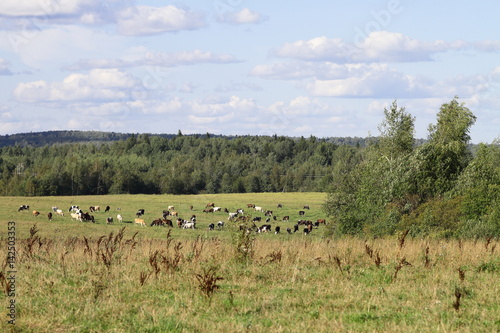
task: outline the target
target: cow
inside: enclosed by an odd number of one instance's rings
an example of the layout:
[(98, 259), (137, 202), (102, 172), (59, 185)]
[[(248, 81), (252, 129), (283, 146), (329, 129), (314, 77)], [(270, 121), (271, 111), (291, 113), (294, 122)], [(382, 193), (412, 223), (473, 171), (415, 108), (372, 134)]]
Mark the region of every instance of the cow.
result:
[(275, 229), (275, 234), (279, 234), (280, 232), (280, 226), (276, 226)]
[(109, 224), (113, 223), (113, 218), (111, 217), (107, 217), (106, 219), (106, 223)]
[(70, 207), (68, 211), (70, 212), (74, 211), (72, 212), (77, 212), (75, 211), (79, 210), (79, 206), (77, 205), (74, 205), (70, 206)]
[(257, 222), (261, 221), (262, 218), (259, 216), (257, 216), (253, 218), (252, 221), (253, 222)]
[(228, 220), (232, 220), (232, 219), (237, 217), (238, 215), (237, 211), (236, 213), (234, 213), (230, 212), (229, 215)]
[(184, 221), (183, 225), (182, 226), (183, 229), (196, 229), (196, 223), (194, 222), (188, 221)]
[(55, 213), (58, 215), (63, 216), (64, 216), (64, 212), (60, 209), (57, 209)]
[(319, 224), (323, 223), (323, 224), (327, 225), (327, 223), (325, 219), (317, 219), (316, 223), (317, 222)]
[(294, 227), (293, 232), (296, 233), (299, 229), (299, 225), (297, 224), (295, 224)]
[(161, 219), (155, 219), (155, 221), (154, 219), (150, 225), (151, 226), (164, 226), (164, 221)]
[(170, 214), (171, 216), (175, 216), (178, 217), (178, 212), (174, 211), (173, 210)]
[(255, 206), (255, 204), (247, 204), (247, 208), (254, 208)]
[(78, 220), (78, 221), (82, 222), (82, 219), (81, 214), (77, 213), (70, 213), (72, 219)]
[(123, 218), (122, 215), (118, 214), (117, 213), (117, 218), (118, 222), (122, 223), (123, 222)]
[(289, 227), (286, 229), (288, 234), (292, 234), (292, 231), (290, 227)]
[(107, 207), (106, 205), (105, 212), (109, 212), (110, 210), (110, 206), (108, 205)]
[(309, 205), (305, 205), (304, 204), (303, 209), (305, 209), (309, 210), (310, 209)]
[(99, 211), (100, 213), (100, 206), (91, 206), (90, 205), (89, 210), (91, 213), (94, 212)]
[(213, 213), (214, 212), (214, 208), (207, 208), (202, 211), (205, 213)]
[(299, 216), (304, 216), (305, 215), (305, 211), (300, 211), (298, 212)]
[(142, 226), (146, 226), (146, 224), (144, 220), (145, 219), (137, 218), (134, 220), (135, 225), (136, 224), (138, 224)]
[(269, 232), (271, 229), (271, 225), (267, 224), (265, 224), (261, 226), (257, 229), (258, 234), (259, 233)]
[(18, 210), (18, 212), (21, 211), (25, 210), (29, 210), (29, 205), (21, 205)]
[(277, 208), (283, 208), (282, 204), (280, 203), (278, 203), (277, 206)]
[(213, 212), (220, 212), (222, 208), (220, 207), (214, 207), (213, 210)]
[(208, 230), (211, 231), (213, 231), (215, 228), (215, 224), (214, 223), (210, 223), (208, 226)]
[(309, 227), (308, 229), (307, 227), (303, 229), (303, 231), (304, 235), (308, 235), (310, 232)]
[(267, 210), (264, 215), (267, 216), (273, 216), (273, 211), (269, 210)]
[(263, 212), (263, 208), (259, 206), (255, 206), (254, 209), (256, 211), (258, 211)]
[(177, 221), (177, 225), (179, 228), (183, 228), (182, 227), (184, 223), (184, 220), (180, 218), (178, 218)]
[(215, 205), (215, 203), (211, 202), (213, 203), (208, 203), (205, 208), (214, 207)]
[(52, 212), (54, 212), (55, 213), (58, 209), (58, 207), (54, 206), (52, 208)]
[(172, 211), (176, 209), (175, 208), (173, 205), (171, 205), (167, 207), (168, 211)]
[(40, 212), (35, 210), (33, 210), (32, 215), (36, 217), (41, 214), (40, 213)]
[(220, 230), (222, 227), (224, 227), (224, 222), (222, 221), (218, 221), (217, 226)]
[(282, 221), (289, 221), (289, 216), (284, 216), (282, 219)]
[(173, 227), (173, 225), (172, 220), (166, 219), (161, 220), (163, 221), (164, 225), (165, 225), (169, 227)]
[(139, 209), (136, 213), (137, 218), (141, 218), (139, 217), (145, 214), (145, 210), (143, 209)]
[(52, 221), (53, 214), (51, 213), (53, 212), (49, 212), (47, 215), (49, 221)]

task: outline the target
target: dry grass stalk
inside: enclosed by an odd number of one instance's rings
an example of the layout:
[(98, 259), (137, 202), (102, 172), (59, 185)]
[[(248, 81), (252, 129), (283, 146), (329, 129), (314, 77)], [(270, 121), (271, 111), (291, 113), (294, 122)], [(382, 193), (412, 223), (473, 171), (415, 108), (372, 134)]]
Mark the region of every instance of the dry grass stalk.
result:
[(459, 277), (461, 282), (463, 282), (465, 278), (465, 271), (460, 268), (458, 268)]
[(429, 256), (429, 246), (427, 246), (425, 250), (424, 261), (424, 265), (427, 269), (428, 268), (431, 266), (431, 260)]
[(203, 272), (200, 274), (195, 274), (195, 276), (198, 281), (198, 286), (201, 291), (203, 295), (210, 299), (215, 291), (221, 287), (216, 283), (224, 278), (217, 276), (216, 267), (211, 267), (209, 268), (203, 268)]
[(398, 240), (399, 244), (399, 248), (402, 249), (404, 245), (406, 236), (408, 235), (409, 231), (409, 229), (407, 229), (407, 231), (406, 229)]
[(459, 311), (461, 303), (460, 303), (462, 295), (462, 294), (459, 288), (457, 286), (455, 289), (455, 300), (453, 304), (454, 309), (457, 311)]

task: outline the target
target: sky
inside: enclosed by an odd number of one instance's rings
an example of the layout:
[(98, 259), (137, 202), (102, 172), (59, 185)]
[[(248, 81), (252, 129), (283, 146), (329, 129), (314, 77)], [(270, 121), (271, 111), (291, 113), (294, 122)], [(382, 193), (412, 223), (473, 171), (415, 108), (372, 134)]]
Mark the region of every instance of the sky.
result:
[(472, 143), (491, 143), (500, 136), (500, 1), (432, 0), (319, 0), (307, 1), (253, 0), (143, 1), (121, 0), (1, 0), (0, 5), (0, 135), (58, 130), (91, 130), (124, 133), (212, 134), (233, 135), (281, 135), (295, 137), (364, 137), (380, 135), (378, 128), (384, 118), (384, 110), (395, 101), (415, 118), (415, 138), (427, 138), (429, 124), (436, 124), (439, 108), (456, 97), (478, 117), (470, 132)]

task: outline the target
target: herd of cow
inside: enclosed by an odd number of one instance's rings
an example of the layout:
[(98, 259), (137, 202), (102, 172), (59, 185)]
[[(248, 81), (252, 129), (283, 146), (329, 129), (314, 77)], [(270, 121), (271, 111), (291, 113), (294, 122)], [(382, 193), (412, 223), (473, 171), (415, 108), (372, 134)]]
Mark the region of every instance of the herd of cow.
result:
[[(265, 233), (274, 231), (275, 234), (279, 234), (282, 228), (278, 225), (272, 228), (271, 222), (278, 222), (278, 219), (272, 210), (265, 210), (261, 207), (253, 204), (247, 204), (247, 209), (251, 209), (255, 213), (263, 213), (265, 217), (259, 216), (253, 217), (242, 209), (238, 209), (233, 213), (226, 208), (218, 207), (213, 203), (208, 203), (202, 212), (208, 214), (216, 212), (224, 212), (228, 214), (228, 221), (234, 222), (238, 222), (241, 230), (245, 229), (249, 232), (254, 231), (258, 233)], [(149, 226), (177, 227), (183, 229), (197, 229), (196, 223), (197, 219), (194, 214), (187, 220), (180, 217), (174, 206), (168, 206), (168, 208), (162, 211), (162, 217), (153, 220)], [(82, 222), (89, 222), (96, 223), (93, 213), (101, 212), (101, 206), (90, 206), (86, 213), (76, 205), (71, 205), (68, 210), (69, 216), (73, 219)], [(310, 233), (314, 228), (318, 228), (322, 224), (326, 224), (326, 219), (318, 219), (314, 222), (310, 220), (298, 219), (297, 223), (293, 227), (287, 227), (286, 232), (290, 234), (301, 231), (306, 235)], [(143, 216), (145, 215), (145, 209), (138, 209), (133, 223), (143, 226), (147, 225)], [(65, 212), (57, 207), (54, 206), (47, 215), (49, 221), (52, 221), (53, 215), (65, 216)], [(225, 224), (224, 220), (208, 224), (208, 230), (223, 229)], [(299, 218), (305, 216), (305, 211), (311, 208), (307, 205), (303, 205), (303, 210), (298, 211)], [(22, 205), (18, 208), (18, 212), (25, 211), (29, 211), (29, 205)], [(115, 217), (119, 223), (123, 223), (123, 217), (119, 212)], [(114, 222), (114, 217), (106, 217), (106, 223), (110, 224)], [(290, 216), (284, 216), (279, 220), (285, 222), (290, 221)], [(33, 210), (32, 215), (36, 217), (40, 215), (39, 211)], [(106, 206), (103, 212), (107, 213), (111, 210), (110, 206)], [(264, 218), (266, 223), (259, 226), (255, 223), (261, 223)], [(284, 208), (282, 204), (276, 204), (278, 209)], [(190, 210), (193, 211), (193, 206), (189, 206)], [(122, 211), (118, 207), (117, 211)]]

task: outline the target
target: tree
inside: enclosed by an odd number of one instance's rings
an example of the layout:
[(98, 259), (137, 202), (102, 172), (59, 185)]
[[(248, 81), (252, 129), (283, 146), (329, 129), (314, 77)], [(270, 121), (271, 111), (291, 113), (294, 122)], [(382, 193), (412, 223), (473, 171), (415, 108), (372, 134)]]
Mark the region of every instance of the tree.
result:
[(413, 149), (414, 141), (414, 131), (415, 133), (414, 124), (415, 118), (408, 113), (404, 107), (398, 109), (397, 101), (394, 101), (389, 110), (385, 107), (384, 110), (385, 120), (380, 124), (378, 128), (381, 134), (379, 146), (381, 151), (389, 161), (395, 157), (411, 153)]

